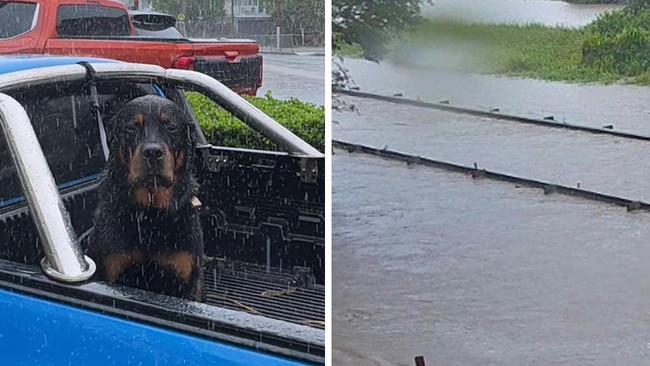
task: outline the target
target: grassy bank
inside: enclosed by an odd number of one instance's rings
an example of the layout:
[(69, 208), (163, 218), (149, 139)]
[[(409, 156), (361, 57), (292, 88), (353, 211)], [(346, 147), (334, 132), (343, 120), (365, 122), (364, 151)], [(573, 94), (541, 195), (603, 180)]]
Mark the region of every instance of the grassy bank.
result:
[[(411, 36), (407, 46), (396, 47), (391, 56), (391, 60), (403, 63), (418, 62), (412, 57), (422, 50), (434, 50), (452, 46), (460, 52), (469, 51), (464, 53), (472, 61), (465, 63), (470, 66), (468, 71), (555, 80), (562, 80), (574, 82), (588, 82), (592, 81), (609, 82), (619, 79), (619, 75), (594, 67), (582, 64), (582, 47), (588, 34), (582, 29), (556, 28), (539, 25), (507, 25), (469, 24), (449, 22), (437, 22), (424, 25)], [(418, 60), (426, 66), (436, 67), (436, 65), (426, 65), (426, 60)]]
[[(278, 150), (272, 142), (256, 133), (240, 120), (235, 118), (203, 95), (193, 92), (187, 92), (187, 98), (202, 129), (210, 143), (217, 145), (264, 150)], [(248, 101), (320, 151), (324, 151), (325, 116), (324, 107), (300, 101), (296, 99), (286, 100), (279, 100), (272, 97), (269, 92), (263, 97), (245, 97)]]
[[(404, 41), (394, 45), (388, 59), (406, 66), (419, 66), (433, 68), (451, 68), (455, 70), (573, 82), (611, 82), (622, 81), (650, 86), (650, 8), (644, 3), (635, 7), (629, 6), (627, 11), (616, 11), (600, 17), (597, 21), (582, 29), (548, 27), (540, 25), (470, 24), (454, 22), (430, 22), (421, 26)], [(347, 46), (339, 53), (348, 56), (358, 56), (357, 48)]]
[[(419, 66), (437, 68), (436, 57), (427, 57), (427, 52), (457, 52), (462, 54), (465, 59), (462, 65), (454, 65), (464, 71), (536, 78), (551, 80), (563, 80), (575, 82), (601, 81), (607, 82), (619, 79), (616, 75), (604, 73), (594, 68), (581, 65), (581, 49), (586, 36), (584, 30), (546, 27), (539, 25), (509, 25), (471, 24), (452, 22), (431, 22), (419, 28), (403, 42), (393, 45), (388, 60), (405, 65), (411, 64)], [(359, 57), (358, 49), (352, 46), (340, 49), (339, 54), (349, 57)]]

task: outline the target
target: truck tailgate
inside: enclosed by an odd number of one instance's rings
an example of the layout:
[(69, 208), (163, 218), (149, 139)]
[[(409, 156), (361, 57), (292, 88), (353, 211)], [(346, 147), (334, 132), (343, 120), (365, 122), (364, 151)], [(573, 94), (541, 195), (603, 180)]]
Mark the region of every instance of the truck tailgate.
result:
[(237, 42), (206, 43), (202, 42), (196, 43), (186, 39), (179, 40), (105, 39), (88, 39), (67, 38), (63, 39), (51, 39), (47, 41), (44, 52), (55, 55), (67, 55), (88, 56), (108, 58), (129, 62), (152, 64), (167, 68), (191, 69), (211, 76), (239, 93), (255, 95), (256, 91), (262, 84), (262, 56), (258, 53), (259, 47), (256, 42), (235, 43)]
[(81, 38), (60, 38), (50, 39), (46, 42), (44, 53), (59, 55), (71, 55), (90, 56), (110, 58), (130, 62), (156, 64), (169, 69), (178, 57), (188, 56), (225, 57), (230, 54), (240, 56), (259, 55), (259, 46), (255, 43), (235, 43), (231, 42), (215, 43), (193, 42), (187, 39), (177, 40), (168, 39), (164, 40), (154, 39), (133, 38), (129, 37), (120, 39), (104, 38), (91, 39)]
[(191, 55), (194, 51), (192, 44), (186, 43), (169, 43), (134, 40), (81, 39), (68, 39), (51, 39), (47, 41), (44, 52), (55, 55), (67, 55), (90, 56), (108, 58), (129, 62), (155, 64), (166, 68), (170, 68), (174, 60), (178, 57), (184, 55)]
[(220, 42), (216, 40), (213, 42), (198, 41), (196, 40), (188, 39), (186, 44), (192, 45), (194, 51), (193, 55), (198, 56), (220, 55), (224, 55), (228, 52), (236, 52), (240, 55), (252, 55), (259, 54), (259, 45), (255, 42)]
[(262, 64), (262, 55), (251, 55), (253, 56), (238, 57), (232, 61), (223, 57), (216, 57), (208, 56), (204, 57), (196, 56), (194, 63), (194, 70), (200, 72), (204, 73), (214, 78), (229, 87), (244, 86), (261, 86)]

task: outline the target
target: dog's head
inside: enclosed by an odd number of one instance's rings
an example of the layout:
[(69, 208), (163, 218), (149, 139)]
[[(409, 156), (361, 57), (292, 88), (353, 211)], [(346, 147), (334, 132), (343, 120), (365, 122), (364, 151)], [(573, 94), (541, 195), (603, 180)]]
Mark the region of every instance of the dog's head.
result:
[(112, 122), (113, 133), (111, 135), (111, 155), (116, 154), (115, 158), (125, 174), (125, 179), (132, 188), (135, 202), (145, 207), (154, 206), (160, 209), (168, 209), (174, 198), (177, 185), (187, 186), (195, 145), (195, 126), (189, 116), (172, 101), (156, 96), (143, 96), (135, 99), (126, 104), (115, 116)]

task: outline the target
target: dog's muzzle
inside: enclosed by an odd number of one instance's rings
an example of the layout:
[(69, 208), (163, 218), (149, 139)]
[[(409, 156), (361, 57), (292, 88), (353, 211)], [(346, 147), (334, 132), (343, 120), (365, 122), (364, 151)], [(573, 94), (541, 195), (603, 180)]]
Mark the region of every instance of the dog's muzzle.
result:
[(139, 147), (140, 153), (135, 155), (134, 168), (134, 182), (136, 186), (152, 188), (161, 187), (168, 187), (172, 185), (174, 179), (173, 162), (173, 158), (167, 149), (163, 144), (154, 142), (146, 142)]

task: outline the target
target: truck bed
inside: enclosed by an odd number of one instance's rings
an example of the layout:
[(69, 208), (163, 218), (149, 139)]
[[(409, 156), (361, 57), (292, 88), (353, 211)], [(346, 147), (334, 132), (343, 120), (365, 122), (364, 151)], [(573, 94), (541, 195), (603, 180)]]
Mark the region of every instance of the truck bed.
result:
[(206, 303), (217, 306), (246, 312), (295, 323), (320, 328), (324, 327), (325, 315), (324, 311), (325, 297), (324, 286), (315, 284), (314, 276), (310, 274), (308, 269), (297, 267), (293, 272), (277, 268), (266, 268), (258, 265), (242, 262), (233, 262), (227, 263), (217, 260), (212, 260), (205, 269), (206, 289), (207, 296)]

